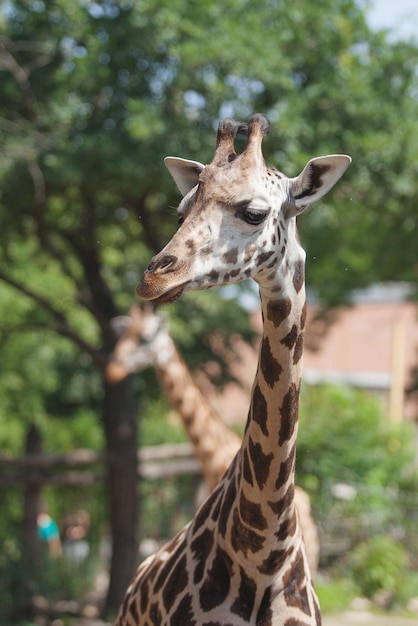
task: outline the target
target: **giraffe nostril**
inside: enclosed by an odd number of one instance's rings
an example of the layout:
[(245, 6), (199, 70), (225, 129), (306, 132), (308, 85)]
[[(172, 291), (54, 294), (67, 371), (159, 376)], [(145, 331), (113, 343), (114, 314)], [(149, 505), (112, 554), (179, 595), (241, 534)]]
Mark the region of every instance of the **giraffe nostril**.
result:
[(176, 262), (178, 257), (171, 255), (165, 255), (160, 258), (156, 257), (151, 261), (147, 269), (148, 272), (165, 272), (171, 269)]

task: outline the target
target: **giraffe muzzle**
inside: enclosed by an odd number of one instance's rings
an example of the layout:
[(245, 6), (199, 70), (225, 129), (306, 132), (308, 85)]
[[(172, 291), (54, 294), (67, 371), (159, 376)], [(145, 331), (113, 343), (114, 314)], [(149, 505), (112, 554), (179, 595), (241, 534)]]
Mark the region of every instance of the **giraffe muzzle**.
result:
[(155, 274), (159, 273), (163, 274), (173, 269), (177, 261), (177, 257), (173, 255), (163, 255), (160, 259), (158, 254), (151, 261), (147, 268), (147, 272)]
[(159, 303), (165, 303), (172, 302), (178, 298), (183, 292), (185, 288), (185, 283), (178, 284), (176, 278), (178, 267), (178, 260), (177, 256), (164, 254), (164, 255), (156, 255), (151, 261), (145, 272), (143, 277), (137, 288), (137, 295), (143, 299)]

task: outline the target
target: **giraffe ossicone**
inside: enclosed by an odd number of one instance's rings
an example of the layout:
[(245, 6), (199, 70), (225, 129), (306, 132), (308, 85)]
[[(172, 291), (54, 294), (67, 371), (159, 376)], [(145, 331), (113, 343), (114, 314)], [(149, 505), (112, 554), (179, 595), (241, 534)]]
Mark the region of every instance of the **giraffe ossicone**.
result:
[[(270, 123), (258, 113), (245, 125), (229, 120), (220, 123), (215, 154), (209, 166), (172, 159), (166, 162), (184, 196), (178, 210), (182, 224), (166, 247), (152, 259), (138, 288), (138, 294), (146, 300), (168, 302), (177, 298), (185, 291), (203, 289), (252, 277), (258, 282), (263, 316), (263, 334), (247, 423), (241, 447), (227, 473), (200, 508), (191, 522), (168, 544), (140, 565), (127, 592), (116, 621), (117, 625), (236, 626), (319, 626), (321, 618), (295, 509), (294, 482), (299, 393), (302, 371), (303, 333), (306, 315), (304, 280), (305, 254), (298, 240), (295, 217), (332, 188), (352, 161), (347, 155), (331, 155), (311, 159), (298, 177), (290, 178), (265, 164), (261, 145)], [(247, 135), (247, 145), (239, 155), (234, 151), (234, 139), (238, 132)]]

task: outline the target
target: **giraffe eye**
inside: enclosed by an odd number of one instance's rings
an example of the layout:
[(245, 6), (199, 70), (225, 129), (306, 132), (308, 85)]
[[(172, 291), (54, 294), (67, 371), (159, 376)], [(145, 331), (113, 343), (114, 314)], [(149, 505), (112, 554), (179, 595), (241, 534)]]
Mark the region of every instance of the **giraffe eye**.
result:
[(179, 225), (183, 224), (184, 220), (185, 219), (183, 215), (179, 215), (178, 218), (178, 223)]
[(243, 210), (238, 213), (238, 217), (247, 223), (253, 225), (260, 225), (266, 218), (268, 214), (268, 210), (257, 210), (248, 208)]

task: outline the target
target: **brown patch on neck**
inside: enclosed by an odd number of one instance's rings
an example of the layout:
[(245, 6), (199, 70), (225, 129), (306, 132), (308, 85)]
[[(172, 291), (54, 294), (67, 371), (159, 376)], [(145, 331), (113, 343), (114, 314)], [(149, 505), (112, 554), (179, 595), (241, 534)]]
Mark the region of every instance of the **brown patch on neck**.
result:
[(293, 276), (293, 284), (297, 293), (300, 291), (304, 283), (304, 265), (303, 261), (298, 261), (295, 266)]
[(291, 311), (292, 305), (290, 298), (284, 298), (284, 299), (273, 301), (268, 302), (267, 307), (267, 317), (270, 322), (272, 322), (275, 328), (279, 327), (282, 322), (288, 317)]
[(268, 337), (264, 337), (261, 347), (261, 357), (260, 361), (261, 365), (261, 371), (265, 381), (270, 388), (273, 388), (275, 384), (279, 379), (282, 372), (282, 367), (279, 362), (275, 359), (272, 353), (271, 348), (270, 341)]
[(279, 445), (281, 446), (292, 437), (298, 418), (299, 396), (299, 387), (292, 383), (284, 397), (282, 405), (280, 409), (281, 418), (281, 424), (279, 436)]

